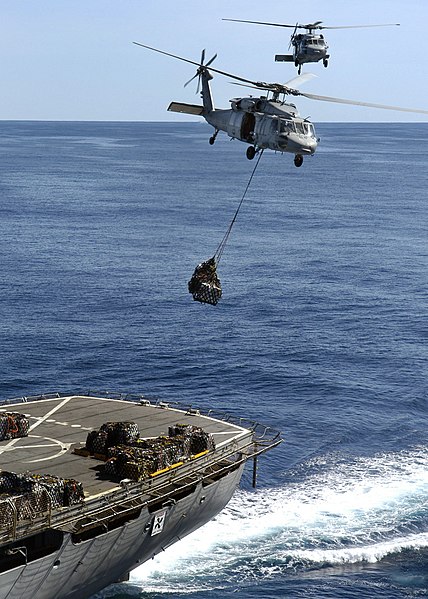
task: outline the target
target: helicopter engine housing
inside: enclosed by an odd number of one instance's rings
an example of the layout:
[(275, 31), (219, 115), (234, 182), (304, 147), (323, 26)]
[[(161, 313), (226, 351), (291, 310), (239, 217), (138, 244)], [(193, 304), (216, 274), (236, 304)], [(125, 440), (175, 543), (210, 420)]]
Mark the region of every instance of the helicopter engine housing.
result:
[(255, 112), (260, 109), (260, 98), (241, 98), (239, 99), (232, 99), (231, 104), (232, 110), (237, 111), (242, 111)]

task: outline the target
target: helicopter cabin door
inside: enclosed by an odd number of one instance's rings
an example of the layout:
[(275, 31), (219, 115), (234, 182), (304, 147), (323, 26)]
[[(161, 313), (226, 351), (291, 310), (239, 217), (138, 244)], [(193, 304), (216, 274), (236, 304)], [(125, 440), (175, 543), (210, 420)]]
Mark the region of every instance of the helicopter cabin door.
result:
[(254, 114), (249, 112), (245, 112), (243, 116), (241, 125), (240, 138), (244, 141), (250, 143), (254, 143), (255, 118)]

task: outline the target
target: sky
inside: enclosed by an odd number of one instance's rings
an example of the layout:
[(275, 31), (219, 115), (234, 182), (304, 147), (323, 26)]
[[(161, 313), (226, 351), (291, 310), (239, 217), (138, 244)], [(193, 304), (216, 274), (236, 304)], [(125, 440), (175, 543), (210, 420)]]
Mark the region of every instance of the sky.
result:
[[(208, 58), (217, 53), (214, 67), (253, 80), (285, 83), (297, 74), (293, 63), (275, 63), (275, 53), (287, 53), (290, 29), (221, 21), (226, 18), (288, 23), (305, 23), (320, 20), (327, 26), (391, 23), (400, 23), (400, 27), (332, 30), (323, 32), (330, 47), (330, 63), (327, 69), (319, 63), (304, 66), (303, 71), (317, 75), (301, 89), (306, 92), (364, 101), (428, 110), (427, 26), (428, 22), (428, 0), (361, 0), (354, 2), (339, 0), (308, 0), (301, 2), (282, 0), (248, 0), (244, 2), (188, 0), (0, 0), (1, 91), (0, 96), (0, 120), (185, 121), (199, 118), (165, 111), (171, 100), (198, 104), (195, 81), (184, 89), (183, 84), (195, 74), (194, 66), (149, 51), (132, 44), (136, 41), (197, 61), (205, 47)], [(302, 115), (314, 121), (396, 121), (427, 122), (427, 116), (332, 104), (301, 98), (295, 100)], [(212, 87), (216, 108), (228, 108), (230, 98), (258, 93), (231, 85), (227, 78), (215, 74)]]

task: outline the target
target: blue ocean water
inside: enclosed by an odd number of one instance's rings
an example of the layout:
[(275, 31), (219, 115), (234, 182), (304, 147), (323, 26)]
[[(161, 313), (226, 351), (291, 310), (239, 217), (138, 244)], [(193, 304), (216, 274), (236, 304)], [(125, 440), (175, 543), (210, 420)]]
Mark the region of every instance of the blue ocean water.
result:
[(99, 598), (177, 599), (184, 597), (219, 599), (237, 593), (240, 598), (392, 599), (428, 596), (427, 238), (428, 124), (318, 124), (321, 142), (316, 155), (295, 169), (291, 156), (264, 153), (218, 268), (224, 296), (216, 307), (197, 304), (187, 292), (187, 283), (197, 263), (212, 256), (230, 223), (255, 163), (245, 159), (245, 145), (219, 136), (214, 147), (208, 146), (209, 126), (196, 123), (102, 123), (0, 122), (0, 314), (0, 387), (2, 399), (44, 392), (90, 389), (141, 392), (149, 396), (228, 411), (282, 429), (284, 444), (260, 459), (258, 490), (250, 489), (250, 472), (227, 508), (215, 520), (132, 573), (131, 580), (100, 593)]

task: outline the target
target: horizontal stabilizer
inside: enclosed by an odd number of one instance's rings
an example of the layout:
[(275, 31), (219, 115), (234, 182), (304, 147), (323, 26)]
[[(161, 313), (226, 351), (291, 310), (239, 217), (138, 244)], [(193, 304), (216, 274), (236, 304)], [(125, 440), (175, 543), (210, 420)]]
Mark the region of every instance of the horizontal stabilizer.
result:
[(204, 111), (204, 107), (198, 105), (190, 104), (175, 102), (171, 102), (168, 108), (168, 111), (171, 111), (195, 115), (202, 115)]
[(275, 55), (275, 61), (284, 62), (294, 62), (294, 59), (292, 55), (288, 55), (278, 54), (279, 55)]

